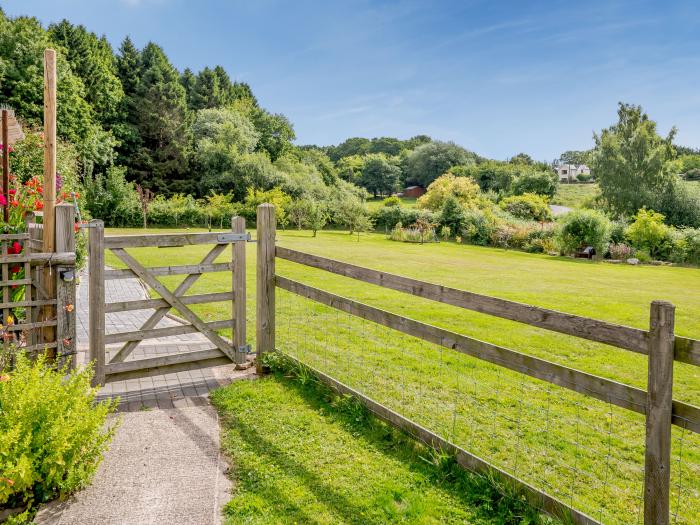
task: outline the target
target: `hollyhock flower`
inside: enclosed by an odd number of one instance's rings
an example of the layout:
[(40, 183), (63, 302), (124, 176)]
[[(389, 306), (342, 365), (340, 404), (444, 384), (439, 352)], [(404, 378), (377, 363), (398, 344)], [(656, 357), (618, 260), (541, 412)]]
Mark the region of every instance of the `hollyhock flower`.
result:
[(60, 191), (63, 185), (62, 177), (58, 171), (56, 174), (55, 184), (56, 182), (56, 191)]
[(21, 252), (22, 248), (21, 244), (19, 242), (15, 241), (14, 241), (11, 246), (8, 247), (8, 253), (11, 254), (18, 254)]
[(0, 206), (5, 206), (7, 205), (7, 201), (4, 195), (0, 194)]

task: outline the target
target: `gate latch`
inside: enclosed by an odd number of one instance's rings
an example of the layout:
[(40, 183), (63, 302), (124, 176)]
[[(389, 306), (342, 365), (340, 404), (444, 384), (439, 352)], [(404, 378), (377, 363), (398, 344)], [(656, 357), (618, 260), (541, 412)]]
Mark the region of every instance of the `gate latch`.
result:
[(251, 241), (251, 236), (249, 232), (244, 233), (222, 233), (217, 236), (217, 243), (223, 243), (239, 241)]
[(251, 346), (250, 344), (246, 344), (239, 347), (238, 346), (238, 351), (239, 353), (250, 354), (251, 352)]

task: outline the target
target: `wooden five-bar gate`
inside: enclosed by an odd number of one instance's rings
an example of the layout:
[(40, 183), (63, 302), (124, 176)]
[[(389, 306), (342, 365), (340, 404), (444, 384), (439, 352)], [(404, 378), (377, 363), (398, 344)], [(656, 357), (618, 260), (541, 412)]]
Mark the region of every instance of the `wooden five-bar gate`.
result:
[[(94, 219), (89, 225), (89, 359), (94, 362), (96, 385), (120, 380), (233, 363), (244, 364), (250, 347), (246, 344), (246, 268), (245, 264), (246, 242), (251, 239), (245, 229), (245, 220), (241, 217), (233, 217), (231, 232), (211, 233), (190, 233), (105, 236), (103, 221)], [(126, 250), (130, 248), (154, 247), (184, 250), (195, 245), (213, 245), (199, 264), (146, 267)], [(190, 334), (201, 333), (213, 348), (137, 359), (128, 359), (143, 340)], [(105, 303), (105, 280), (138, 278), (159, 296), (154, 298)], [(154, 309), (138, 330), (105, 334), (105, 316), (109, 313)], [(202, 275), (215, 272), (231, 272), (231, 290), (193, 295), (184, 295)], [(207, 322), (194, 312), (190, 305), (214, 302), (231, 302), (231, 317), (224, 320)], [(158, 327), (159, 322), (172, 310), (185, 321), (175, 326)], [(105, 269), (105, 251), (110, 251), (124, 265), (125, 269)], [(159, 277), (176, 275), (187, 277), (172, 291), (160, 281)], [(215, 262), (224, 253), (227, 247), (231, 247), (231, 262)], [(232, 329), (232, 340), (224, 339), (216, 330)], [(108, 359), (107, 345), (123, 343)], [(167, 261), (169, 251), (163, 250), (163, 260)]]

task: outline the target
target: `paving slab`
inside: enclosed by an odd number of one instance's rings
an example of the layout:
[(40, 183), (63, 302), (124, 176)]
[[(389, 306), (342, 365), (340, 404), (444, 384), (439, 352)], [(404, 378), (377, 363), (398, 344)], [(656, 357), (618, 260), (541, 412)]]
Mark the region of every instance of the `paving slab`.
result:
[(120, 426), (91, 486), (62, 502), (56, 501), (43, 508), (35, 520), (38, 525), (196, 524), (205, 525), (221, 523), (221, 508), (228, 501), (231, 483), (226, 475), (227, 465), (220, 452), (218, 416), (213, 406), (205, 406), (160, 410), (143, 410), (119, 414)]

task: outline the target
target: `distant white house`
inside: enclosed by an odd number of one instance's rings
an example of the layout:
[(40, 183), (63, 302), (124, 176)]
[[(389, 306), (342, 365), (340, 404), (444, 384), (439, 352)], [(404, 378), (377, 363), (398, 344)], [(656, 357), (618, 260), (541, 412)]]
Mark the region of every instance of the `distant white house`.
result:
[(553, 167), (557, 173), (560, 182), (572, 182), (577, 181), (577, 177), (579, 174), (590, 175), (591, 171), (589, 167), (583, 164), (579, 165), (573, 164), (559, 164)]

